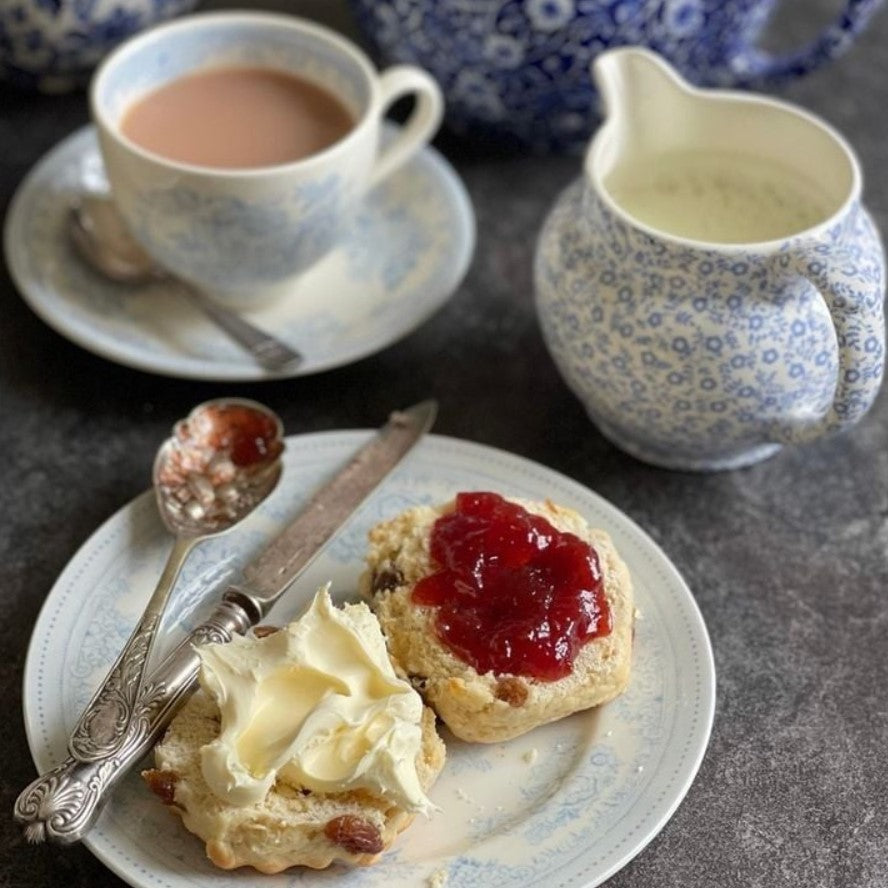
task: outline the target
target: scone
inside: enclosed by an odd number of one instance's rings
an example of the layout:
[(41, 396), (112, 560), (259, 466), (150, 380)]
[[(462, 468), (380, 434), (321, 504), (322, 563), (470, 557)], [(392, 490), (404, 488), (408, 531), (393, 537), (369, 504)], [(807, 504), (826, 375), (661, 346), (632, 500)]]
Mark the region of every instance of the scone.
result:
[[(149, 786), (182, 820), (187, 829), (205, 841), (207, 855), (214, 864), (227, 870), (246, 865), (265, 873), (274, 873), (299, 865), (320, 869), (336, 862), (364, 866), (373, 864), (415, 817), (386, 799), (361, 790), (335, 794), (317, 793), (296, 789), (278, 780), (262, 801), (242, 808), (226, 804), (211, 792), (201, 772), (199, 749), (219, 736), (219, 708), (201, 692), (197, 692), (173, 721), (161, 743), (155, 749), (155, 768), (142, 773)], [(435, 729), (435, 716), (426, 706), (422, 719), (422, 749), (416, 763), (421, 786), (428, 791), (444, 766), (445, 748)]]
[[(391, 652), (428, 703), (457, 737), (470, 742), (497, 742), (516, 737), (540, 725), (612, 700), (626, 689), (630, 674), (634, 611), (630, 574), (605, 531), (591, 528), (579, 513), (550, 502), (507, 500), (488, 493), (468, 493), (441, 507), (415, 507), (371, 529), (361, 590), (377, 614)], [(568, 607), (553, 590), (571, 571), (552, 561), (541, 566), (534, 550), (555, 539), (546, 526), (560, 534), (581, 555), (580, 543), (592, 547), (591, 572), (599, 571), (597, 593), (602, 624), (578, 644), (576, 637), (554, 638), (552, 626), (567, 626), (576, 635)], [(528, 519), (507, 517), (505, 530), (489, 530), (482, 524), (456, 524), (457, 503), (487, 502), (486, 508), (507, 512), (512, 506), (528, 515)], [(530, 622), (512, 619), (512, 608), (521, 609), (527, 599), (509, 585), (536, 581), (543, 576), (547, 604), (537, 607)], [(514, 653), (522, 645), (532, 653), (534, 641), (546, 642), (550, 656), (573, 645), (571, 662), (540, 667)], [(475, 579), (503, 599), (493, 621), (473, 611), (481, 591), (469, 589)], [(501, 548), (494, 559), (481, 557), (485, 532)], [(471, 568), (459, 575), (441, 562), (467, 557)], [(448, 604), (447, 620), (463, 621), (462, 637), (442, 618), (443, 607), (426, 603), (431, 600)], [(586, 608), (592, 594), (581, 589), (575, 598)], [(496, 576), (496, 564), (507, 566), (504, 576)], [(490, 666), (499, 662), (517, 664), (504, 669)], [(530, 560), (522, 563), (522, 546)]]
[(224, 870), (247, 865), (270, 874), (298, 865), (322, 869), (335, 861), (356, 865), (371, 865), (419, 811), (429, 816), (436, 808), (426, 794), (444, 765), (445, 749), (435, 729), (435, 717), (391, 661), (378, 621), (365, 603), (334, 607), (327, 588), (320, 589), (304, 616), (279, 630), (257, 631), (223, 644), (199, 646), (201, 689), (174, 719), (155, 751), (155, 769), (142, 774), (150, 787), (181, 817), (185, 827), (205, 841), (208, 858)]

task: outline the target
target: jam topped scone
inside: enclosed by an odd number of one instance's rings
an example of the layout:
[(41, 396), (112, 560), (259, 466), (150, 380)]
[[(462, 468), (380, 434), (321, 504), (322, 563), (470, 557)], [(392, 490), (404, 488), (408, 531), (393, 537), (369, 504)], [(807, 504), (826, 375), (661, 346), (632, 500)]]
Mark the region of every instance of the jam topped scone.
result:
[(392, 652), (425, 698), (455, 735), (467, 741), (494, 742), (510, 739), (537, 726), (611, 700), (625, 689), (629, 681), (633, 615), (632, 587), (628, 572), (605, 531), (590, 528), (578, 513), (549, 502), (540, 503), (506, 499), (490, 492), (460, 493), (453, 502), (439, 508), (417, 507), (372, 528), (362, 589), (376, 611)]

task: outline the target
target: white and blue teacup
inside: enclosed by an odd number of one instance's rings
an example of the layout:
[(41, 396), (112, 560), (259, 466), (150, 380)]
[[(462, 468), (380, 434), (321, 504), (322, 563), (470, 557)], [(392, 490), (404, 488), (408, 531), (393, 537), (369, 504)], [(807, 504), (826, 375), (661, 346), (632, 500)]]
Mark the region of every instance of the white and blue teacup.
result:
[[(380, 74), (356, 46), (326, 28), (286, 15), (234, 12), (190, 16), (148, 31), (118, 48), (98, 69), (91, 86), (91, 109), (114, 199), (136, 239), (159, 264), (231, 305), (245, 309), (288, 294), (296, 277), (336, 245), (369, 188), (393, 172), (431, 139), (440, 123), (443, 103), (436, 83), (420, 69), (401, 65)], [(232, 170), (191, 165), (167, 159), (138, 146), (121, 132), (121, 121), (129, 107), (147, 93), (175, 79), (208, 67), (271, 67), (322, 86), (342, 102), (356, 122), (351, 130), (329, 148), (300, 160), (275, 166)], [(380, 149), (381, 124), (387, 107), (405, 95), (416, 95), (414, 111), (394, 142)]]

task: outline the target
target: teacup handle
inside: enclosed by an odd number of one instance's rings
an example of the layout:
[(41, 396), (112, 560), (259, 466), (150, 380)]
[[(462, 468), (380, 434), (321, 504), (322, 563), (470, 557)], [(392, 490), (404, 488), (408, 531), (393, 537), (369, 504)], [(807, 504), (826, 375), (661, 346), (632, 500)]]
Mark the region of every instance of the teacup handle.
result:
[(838, 350), (837, 378), (832, 404), (824, 416), (812, 422), (801, 421), (783, 426), (773, 438), (780, 443), (799, 443), (840, 431), (857, 423), (871, 406), (879, 390), (883, 373), (885, 352), (885, 332), (883, 308), (885, 288), (885, 266), (881, 247), (872, 222), (864, 210), (859, 207), (851, 211), (849, 246), (827, 250), (821, 253), (802, 250), (786, 257), (788, 267), (807, 280), (818, 290), (830, 313), (834, 325)]
[(840, 55), (850, 47), (854, 40), (864, 29), (875, 12), (882, 4), (883, 0), (846, 0), (839, 16), (821, 32), (815, 40), (798, 51), (780, 55), (773, 54), (754, 46), (743, 47), (730, 61), (733, 84), (744, 86), (752, 86), (782, 81), (805, 74)]
[(428, 74), (420, 68), (405, 65), (389, 68), (380, 75), (379, 82), (381, 98), (380, 115), (397, 100), (411, 94), (416, 95), (416, 104), (410, 116), (395, 139), (381, 151), (371, 172), (370, 186), (375, 185), (402, 165), (432, 138), (440, 125), (443, 114), (443, 98), (437, 82)]

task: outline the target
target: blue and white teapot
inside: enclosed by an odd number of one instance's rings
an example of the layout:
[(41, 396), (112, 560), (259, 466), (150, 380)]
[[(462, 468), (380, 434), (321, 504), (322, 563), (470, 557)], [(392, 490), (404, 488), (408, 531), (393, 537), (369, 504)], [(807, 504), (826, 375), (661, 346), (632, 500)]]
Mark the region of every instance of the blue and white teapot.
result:
[[(845, 51), (864, 27), (882, 0), (835, 0), (842, 13), (810, 45), (787, 55), (770, 55), (756, 45), (776, 0), (352, 0), (360, 23), (376, 52), (386, 63), (414, 63), (426, 69), (438, 80), (447, 100), (447, 119), (452, 128), (477, 140), (543, 151), (583, 149), (597, 121), (597, 95), (588, 70), (594, 58), (608, 48), (629, 45), (649, 46), (667, 59), (690, 81), (703, 85), (759, 86), (801, 75)], [(810, 14), (807, 3), (792, 0), (799, 14)]]
[(616, 49), (599, 57), (594, 68), (608, 116), (590, 145), (580, 180), (563, 192), (541, 231), (535, 262), (537, 310), (545, 340), (558, 368), (602, 433), (626, 451), (657, 465), (690, 470), (726, 469), (750, 464), (790, 445), (851, 427), (863, 417), (878, 392), (884, 369), (885, 337), (883, 314), (885, 263), (879, 235), (861, 203), (860, 165), (845, 140), (824, 122), (792, 105), (752, 94), (692, 88), (655, 54), (641, 49)]
[(0, 0), (0, 80), (48, 92), (59, 92), (85, 85), (95, 65), (120, 42), (147, 27), (192, 9), (198, 0)]

